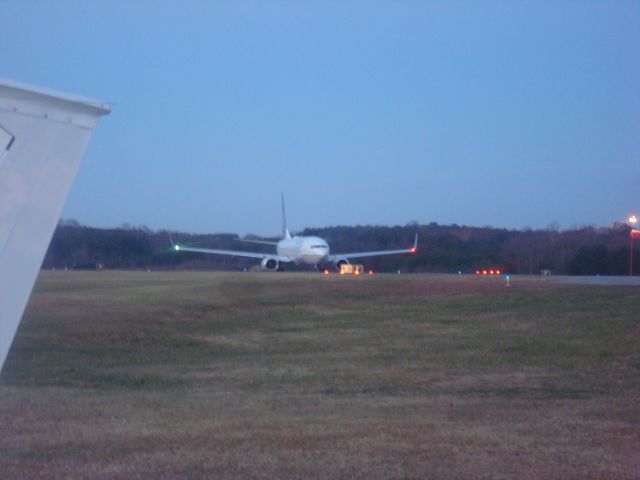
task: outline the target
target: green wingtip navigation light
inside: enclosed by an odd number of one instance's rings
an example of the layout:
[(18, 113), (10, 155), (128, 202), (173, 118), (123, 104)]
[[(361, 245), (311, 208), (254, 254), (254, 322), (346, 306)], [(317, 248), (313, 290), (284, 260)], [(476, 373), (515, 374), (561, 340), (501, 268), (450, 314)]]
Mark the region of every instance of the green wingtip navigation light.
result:
[(177, 252), (178, 251), (180, 250), (180, 246), (179, 245), (175, 245), (174, 248)]

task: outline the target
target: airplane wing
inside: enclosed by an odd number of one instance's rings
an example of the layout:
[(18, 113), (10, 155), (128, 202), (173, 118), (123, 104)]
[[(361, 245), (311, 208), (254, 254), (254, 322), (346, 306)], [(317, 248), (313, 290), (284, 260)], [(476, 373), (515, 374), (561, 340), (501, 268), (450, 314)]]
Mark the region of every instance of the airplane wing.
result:
[(278, 245), (278, 242), (272, 241), (262, 240), (242, 239), (237, 239), (237, 240), (242, 242), (259, 244), (274, 245)]
[(279, 256), (280, 255), (261, 252), (252, 252), (231, 250), (188, 247), (176, 244), (173, 248), (177, 251), (183, 251), (199, 253), (214, 254), (233, 256), (245, 257), (263, 259), (269, 257), (277, 260), (280, 262), (290, 262), (291, 260), (289, 257)]
[(368, 257), (388, 255), (408, 253), (412, 254), (417, 251), (418, 234), (416, 234), (414, 239), (414, 243), (412, 247), (404, 249), (388, 250), (375, 251), (363, 252), (359, 252), (340, 254), (334, 254), (329, 256), (328, 259), (331, 262), (335, 262), (343, 259), (347, 259)]
[(93, 130), (101, 117), (110, 111), (105, 104), (78, 97), (69, 96), (0, 79), (0, 369), (4, 363), (68, 193)]

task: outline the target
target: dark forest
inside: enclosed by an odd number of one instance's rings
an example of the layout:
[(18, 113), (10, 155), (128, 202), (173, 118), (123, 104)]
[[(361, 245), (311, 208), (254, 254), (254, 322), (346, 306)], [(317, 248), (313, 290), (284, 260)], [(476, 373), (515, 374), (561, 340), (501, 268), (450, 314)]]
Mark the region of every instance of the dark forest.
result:
[[(366, 268), (381, 271), (452, 273), (474, 273), (477, 269), (496, 268), (506, 273), (536, 274), (548, 269), (552, 274), (601, 275), (623, 275), (629, 272), (629, 227), (623, 224), (616, 224), (610, 227), (585, 227), (562, 231), (552, 227), (542, 230), (515, 230), (435, 224), (421, 225), (412, 223), (404, 226), (339, 226), (320, 228), (307, 228), (297, 234), (321, 236), (329, 242), (332, 253), (337, 253), (409, 247), (416, 232), (421, 236), (416, 255), (402, 255), (362, 259)], [(43, 264), (43, 268), (94, 269), (100, 267), (108, 269), (148, 269), (239, 270), (255, 268), (259, 262), (250, 259), (172, 251), (168, 231), (153, 231), (145, 227), (133, 227), (126, 225), (120, 228), (102, 229), (83, 226), (71, 220), (60, 222), (55, 232)], [(174, 241), (184, 245), (229, 249), (271, 252), (274, 247), (242, 242), (236, 233), (201, 234), (170, 232)], [(640, 252), (635, 248), (634, 271), (640, 272)], [(255, 239), (259, 237), (248, 235), (247, 239)], [(298, 269), (287, 265), (288, 269)]]

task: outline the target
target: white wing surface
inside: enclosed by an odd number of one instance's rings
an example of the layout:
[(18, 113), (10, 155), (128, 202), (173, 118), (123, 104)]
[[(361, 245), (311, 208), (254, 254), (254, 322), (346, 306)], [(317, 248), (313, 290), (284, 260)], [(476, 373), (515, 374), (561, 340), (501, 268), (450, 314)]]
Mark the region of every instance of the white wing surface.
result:
[(82, 98), (64, 95), (0, 79), (0, 369), (4, 363), (69, 190), (92, 132), (101, 116), (110, 112), (106, 105)]
[(292, 260), (288, 257), (282, 256), (275, 254), (266, 253), (241, 251), (221, 249), (198, 248), (190, 247), (185, 247), (181, 245), (174, 245), (174, 249), (177, 251), (183, 251), (199, 253), (214, 254), (233, 256), (245, 257), (262, 259), (267, 258), (272, 258), (277, 260), (280, 262), (289, 262)]
[(339, 254), (334, 254), (329, 256), (328, 260), (332, 262), (336, 262), (340, 260), (347, 259), (370, 257), (379, 256), (410, 253), (411, 255), (417, 251), (418, 235), (417, 233), (414, 239), (414, 243), (411, 248), (391, 250), (372, 251), (366, 252), (358, 252)]
[(272, 245), (277, 246), (279, 242), (273, 241), (262, 240), (244, 239), (238, 239), (238, 241), (249, 243), (260, 244)]

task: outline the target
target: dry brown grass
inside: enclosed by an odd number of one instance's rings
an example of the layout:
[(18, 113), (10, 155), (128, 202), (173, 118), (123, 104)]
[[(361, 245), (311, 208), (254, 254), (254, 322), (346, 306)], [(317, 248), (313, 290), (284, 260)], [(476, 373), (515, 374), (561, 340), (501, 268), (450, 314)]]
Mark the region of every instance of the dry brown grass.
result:
[(0, 478), (485, 478), (639, 478), (640, 469), (640, 292), (634, 287), (567, 287), (530, 279), (516, 279), (508, 290), (501, 280), (458, 277), (382, 275), (357, 279), (300, 274), (138, 273), (42, 273), (0, 381)]

